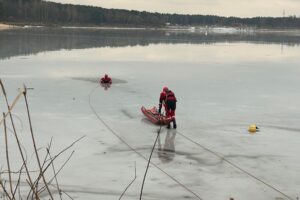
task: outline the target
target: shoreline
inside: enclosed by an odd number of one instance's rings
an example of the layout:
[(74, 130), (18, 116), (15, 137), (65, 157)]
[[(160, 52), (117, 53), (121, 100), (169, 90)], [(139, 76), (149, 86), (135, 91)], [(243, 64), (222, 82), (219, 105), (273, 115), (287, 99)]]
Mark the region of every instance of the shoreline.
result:
[(4, 22), (0, 22), (0, 31), (5, 30), (19, 28), (50, 28), (73, 29), (88, 29), (103, 30), (107, 29), (122, 30), (151, 30), (174, 31), (187, 31), (193, 33), (209, 32), (218, 33), (222, 33), (227, 34), (240, 32), (241, 33), (249, 32), (256, 33), (296, 33), (300, 34), (300, 29), (294, 28), (273, 28), (275, 29), (269, 28), (246, 27), (236, 27), (214, 26), (177, 26), (155, 27), (141, 27), (119, 26), (92, 26), (86, 25), (88, 26), (60, 25), (48, 25), (50, 24), (45, 25), (25, 24), (19, 25), (13, 24), (9, 24)]
[(12, 29), (18, 27), (14, 25), (13, 25), (0, 22), (0, 31), (3, 30)]

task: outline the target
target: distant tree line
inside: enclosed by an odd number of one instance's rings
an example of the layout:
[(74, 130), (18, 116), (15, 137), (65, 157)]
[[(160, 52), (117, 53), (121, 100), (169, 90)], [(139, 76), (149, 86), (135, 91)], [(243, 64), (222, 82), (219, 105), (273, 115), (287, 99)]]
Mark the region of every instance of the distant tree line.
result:
[(230, 43), (240, 42), (264, 44), (272, 44), (294, 46), (300, 46), (300, 36), (296, 34), (282, 33), (278, 34), (276, 31), (272, 32), (259, 31), (254, 34), (250, 33), (217, 34), (211, 33), (207, 34), (201, 34), (183, 31), (181, 32), (174, 32), (171, 30), (139, 30), (129, 29), (125, 30), (103, 29), (64, 29), (50, 27), (52, 28), (39, 28), (4, 30), (0, 32), (0, 55), (0, 59), (5, 59), (15, 56), (35, 54), (40, 52), (53, 51), (57, 51), (62, 49), (66, 49), (70, 50), (75, 49), (88, 49), (93, 48), (116, 47), (141, 46), (147, 46), (153, 44), (203, 44)]
[(238, 27), (275, 28), (300, 28), (300, 18), (295, 16), (289, 17), (259, 17), (249, 18), (227, 17), (222, 17), (210, 15), (193, 15), (167, 14), (144, 12), (124, 10), (120, 9), (106, 9), (99, 7), (63, 4), (38, 0), (0, 0), (0, 20), (5, 22), (26, 24), (27, 23), (45, 25), (65, 25), (106, 26), (114, 25), (123, 26), (138, 26), (161, 27), (167, 24), (183, 26), (223, 26)]
[(3, 14), (4, 11), (3, 6), (3, 2), (0, 0), (0, 19), (4, 18), (3, 17), (4, 12)]

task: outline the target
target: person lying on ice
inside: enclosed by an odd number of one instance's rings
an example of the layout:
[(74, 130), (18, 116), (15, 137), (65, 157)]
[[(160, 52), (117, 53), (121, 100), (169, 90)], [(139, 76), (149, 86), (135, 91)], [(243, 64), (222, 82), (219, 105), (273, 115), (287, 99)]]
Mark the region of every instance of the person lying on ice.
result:
[(112, 80), (106, 73), (105, 76), (101, 78), (100, 83), (103, 84), (111, 84), (112, 82)]
[[(161, 112), (162, 104), (164, 103), (165, 110), (166, 112), (166, 116), (167, 118), (171, 117), (172, 119), (173, 124), (173, 128), (176, 129), (177, 127), (175, 116), (176, 104), (177, 100), (174, 93), (170, 90), (169, 91), (168, 87), (164, 87), (162, 92), (160, 93), (159, 104), (159, 115)], [(170, 122), (167, 126), (167, 128), (170, 128)]]

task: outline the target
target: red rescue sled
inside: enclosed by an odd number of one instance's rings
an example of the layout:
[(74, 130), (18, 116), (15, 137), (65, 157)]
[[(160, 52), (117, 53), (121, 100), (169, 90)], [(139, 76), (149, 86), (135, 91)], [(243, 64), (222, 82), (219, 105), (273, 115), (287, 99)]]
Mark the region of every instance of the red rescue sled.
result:
[(143, 113), (152, 123), (160, 125), (165, 125), (169, 124), (172, 120), (172, 117), (167, 118), (167, 117), (160, 114), (159, 114), (157, 109), (154, 105), (154, 107), (150, 109), (146, 109), (143, 105), (141, 108), (141, 110)]

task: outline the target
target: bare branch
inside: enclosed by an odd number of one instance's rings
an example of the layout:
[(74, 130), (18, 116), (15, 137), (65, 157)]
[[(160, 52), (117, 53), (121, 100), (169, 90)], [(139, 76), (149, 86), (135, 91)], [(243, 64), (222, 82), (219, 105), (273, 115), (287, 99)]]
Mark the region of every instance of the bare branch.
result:
[(35, 139), (34, 137), (32, 124), (31, 119), (29, 108), (28, 102), (27, 99), (26, 87), (24, 84), (25, 92), (22, 94), (24, 94), (25, 104), (26, 102), (27, 115), (29, 122), (30, 130), (32, 141), (34, 148), (37, 161), (40, 171), (42, 178), (49, 195), (52, 200), (54, 200), (50, 190), (48, 186), (47, 185), (47, 184), (42, 168), (40, 160), (37, 149)]
[[(57, 178), (55, 169), (54, 164), (52, 161), (52, 167), (55, 179), (57, 187), (58, 193), (60, 197), (61, 200), (62, 200), (62, 194), (60, 189), (59, 186)], [(50, 148), (47, 148), (47, 151), (49, 155), (51, 160), (52, 160), (51, 153), (50, 152)]]
[(10, 190), (12, 197), (12, 199), (15, 199), (14, 196), (12, 184), (12, 180), (10, 170), (11, 172), (9, 156), (8, 147), (7, 131), (7, 129), (5, 115), (5, 113), (3, 113), (4, 125), (5, 141), (6, 154), (6, 158), (8, 170), (8, 174), (9, 180)]
[[(18, 137), (15, 126), (13, 118), (11, 112), (11, 107), (9, 105), (8, 100), (4, 86), (1, 80), (0, 79), (0, 83), (2, 90), (2, 91), (4, 95), (9, 114), (13, 129), (13, 132), (18, 145), (19, 151), (22, 158), (23, 163), (28, 177), (29, 183), (29, 184), (31, 188), (34, 192), (36, 195), (36, 199), (39, 200), (38, 196), (37, 195), (37, 191), (36, 193), (34, 186), (33, 188), (33, 183), (25, 160), (23, 152), (21, 148), (21, 144)], [(15, 105), (15, 102), (12, 104)]]
[[(7, 114), (6, 112), (5, 114), (3, 118), (3, 119), (0, 120), (0, 125), (2, 124), (5, 118), (9, 115), (11, 111), (14, 107), (22, 95), (23, 94), (23, 90), (20, 90), (19, 94), (17, 96), (14, 100), (12, 104), (8, 110)], [(6, 92), (3, 84), (1, 79), (0, 78), (0, 83), (2, 91), (4, 95), (5, 96), (6, 96)]]
[[(50, 185), (54, 179), (56, 176), (57, 178), (57, 176), (65, 166), (71, 158), (73, 155), (75, 151), (73, 151), (68, 158), (60, 168), (56, 174), (55, 173), (54, 177), (52, 177), (48, 183)], [(37, 192), (39, 192), (40, 194), (42, 191), (43, 193), (44, 188), (42, 188), (43, 190)]]
[[(15, 189), (13, 195), (14, 197), (18, 188), (19, 189), (21, 188), (19, 187), (21, 179), (22, 171), (24, 167), (24, 165), (21, 166), (23, 167), (21, 167), (18, 179), (17, 183), (15, 187)], [(19, 194), (20, 196), (20, 193)]]
[(2, 179), (0, 176), (0, 185), (5, 195), (11, 200), (12, 200), (12, 199), (7, 191), (5, 187), (5, 185), (2, 181)]
[[(68, 193), (63, 190), (60, 191), (63, 193), (72, 200), (74, 200)], [(49, 185), (51, 186), (53, 186), (51, 187), (58, 189), (53, 185)]]
[[(55, 159), (56, 161), (57, 156), (58, 157), (63, 153), (69, 149), (74, 145), (85, 137), (87, 136), (83, 136), (81, 137), (75, 141), (67, 147), (61, 151), (56, 155), (55, 155), (47, 166), (43, 169), (43, 173), (45, 173), (46, 170), (47, 172), (47, 170), (51, 165), (52, 161), (53, 163)], [(39, 176), (35, 182), (38, 182), (40, 180), (41, 176), (40, 174)], [(53, 178), (52, 179), (53, 181)]]

